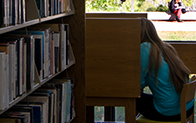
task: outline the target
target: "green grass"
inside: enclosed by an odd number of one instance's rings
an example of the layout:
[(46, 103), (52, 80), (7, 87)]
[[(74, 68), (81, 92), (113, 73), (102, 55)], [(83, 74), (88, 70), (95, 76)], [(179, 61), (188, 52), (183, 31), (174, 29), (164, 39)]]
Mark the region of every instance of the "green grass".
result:
[(158, 33), (159, 37), (163, 40), (175, 40), (173, 41), (177, 40), (180, 41), (178, 40), (189, 41), (196, 41), (196, 31), (158, 31)]

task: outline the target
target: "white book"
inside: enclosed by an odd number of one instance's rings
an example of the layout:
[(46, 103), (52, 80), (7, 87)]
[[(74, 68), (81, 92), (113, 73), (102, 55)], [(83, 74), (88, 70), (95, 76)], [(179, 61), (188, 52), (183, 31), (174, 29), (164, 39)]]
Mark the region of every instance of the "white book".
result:
[(6, 101), (5, 100), (5, 95), (6, 97), (5, 93), (6, 89), (5, 80), (5, 52), (0, 52), (0, 89), (1, 87), (0, 92), (0, 101), (1, 99), (0, 104), (0, 110), (4, 110), (6, 108), (5, 105)]

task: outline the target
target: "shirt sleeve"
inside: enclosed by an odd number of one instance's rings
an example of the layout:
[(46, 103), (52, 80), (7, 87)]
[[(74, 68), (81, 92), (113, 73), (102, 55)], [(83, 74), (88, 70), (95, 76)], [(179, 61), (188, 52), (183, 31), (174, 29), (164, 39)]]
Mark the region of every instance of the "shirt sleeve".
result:
[(142, 42), (140, 49), (141, 47), (141, 53), (140, 58), (141, 56), (140, 60), (141, 58), (141, 89), (143, 89), (146, 85), (147, 87), (146, 78), (146, 77), (148, 73), (149, 58), (150, 48), (150, 43), (145, 43), (147, 42), (143, 43)]

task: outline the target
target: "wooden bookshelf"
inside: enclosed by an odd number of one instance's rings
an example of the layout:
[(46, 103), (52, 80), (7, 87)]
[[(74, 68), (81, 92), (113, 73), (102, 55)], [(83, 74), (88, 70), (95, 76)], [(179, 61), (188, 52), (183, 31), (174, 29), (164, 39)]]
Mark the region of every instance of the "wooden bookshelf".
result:
[(39, 13), (35, 3), (35, 0), (30, 0), (28, 4), (29, 8), (27, 6), (27, 13), (34, 12), (34, 14), (29, 14), (26, 22), (21, 24), (13, 25), (5, 27), (0, 28), (0, 34), (8, 33), (9, 32), (23, 28), (31, 26), (38, 24), (41, 24), (46, 22), (50, 22), (54, 23), (58, 21), (61, 23), (66, 23), (70, 24), (70, 36), (69, 38), (73, 51), (71, 50), (75, 57), (70, 58), (70, 64), (66, 66), (66, 71), (64, 70), (55, 74), (52, 75), (45, 79), (41, 81), (37, 80), (35, 85), (33, 89), (24, 93), (22, 96), (20, 96), (10, 103), (9, 107), (7, 109), (3, 110), (0, 111), (0, 115), (25, 98), (30, 94), (32, 93), (44, 84), (54, 78), (60, 74), (66, 76), (67, 71), (70, 77), (74, 78), (74, 92), (75, 96), (74, 97), (76, 117), (69, 122), (74, 123), (79, 123), (77, 122), (85, 123), (86, 121), (86, 115), (85, 92), (85, 70), (84, 66), (85, 60), (84, 62), (85, 52), (85, 1), (71, 0), (71, 11), (64, 13), (52, 16), (49, 16), (44, 18), (40, 18), (38, 15)]

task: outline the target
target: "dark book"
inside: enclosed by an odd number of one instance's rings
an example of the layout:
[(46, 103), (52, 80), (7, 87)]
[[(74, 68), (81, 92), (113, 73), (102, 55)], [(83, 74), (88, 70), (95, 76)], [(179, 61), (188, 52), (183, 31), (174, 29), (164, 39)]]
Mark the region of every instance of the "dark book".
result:
[(40, 17), (42, 18), (43, 16), (43, 11), (42, 13), (43, 9), (42, 10), (43, 6), (42, 8), (43, 2), (42, 4), (43, 0), (36, 0), (36, 3), (39, 10)]
[(0, 26), (3, 27), (7, 26), (7, 19), (6, 6), (6, 0), (1, 0), (0, 3), (0, 23), (1, 25)]
[(31, 119), (32, 123), (41, 123), (42, 121), (43, 115), (42, 117), (43, 107), (43, 103), (41, 102), (21, 102), (17, 104), (16, 103), (15, 107), (31, 107), (32, 109), (32, 115), (31, 113), (32, 117)]
[(41, 81), (43, 79), (42, 74), (43, 68), (42, 53), (42, 42), (41, 38), (34, 38), (35, 40), (35, 62), (37, 69), (40, 79)]
[(31, 35), (26, 35), (25, 37), (24, 35), (25, 41), (25, 42), (27, 45), (27, 50), (26, 52), (27, 56), (26, 60), (27, 58), (27, 63), (25, 67), (26, 67), (27, 71), (26, 69), (27, 73), (26, 74), (27, 84), (27, 90), (30, 90), (34, 88), (34, 64), (33, 60), (34, 62), (34, 58), (33, 51), (34, 53), (33, 46), (34, 48), (33, 44), (34, 46), (33, 41), (33, 36)]
[(21, 0), (21, 23), (27, 22), (26, 21), (26, 5), (24, 4), (26, 4), (25, 1), (26, 0)]
[(12, 2), (13, 7), (12, 5), (13, 8), (12, 9), (12, 24), (15, 25), (18, 23), (18, 0), (12, 0), (13, 4)]
[(14, 3), (12, 1), (14, 0), (9, 0), (9, 24), (12, 25), (12, 16), (13, 12), (12, 14), (13, 10), (12, 12), (13, 5), (12, 3)]
[(52, 118), (51, 112), (52, 108), (51, 110), (52, 106), (51, 108), (51, 101), (52, 103), (51, 98), (51, 92), (49, 91), (36, 91), (32, 93), (31, 96), (45, 96), (49, 97), (48, 104), (48, 115), (49, 113), (48, 118), (48, 123), (52, 122), (51, 121), (51, 116)]
[(69, 42), (70, 44), (69, 39), (69, 24), (64, 24), (65, 28), (64, 26), (64, 30), (66, 31), (66, 42), (65, 40), (66, 46), (66, 65), (69, 65), (70, 61), (70, 46)]
[(54, 0), (54, 15), (58, 14), (57, 13), (57, 0)]

